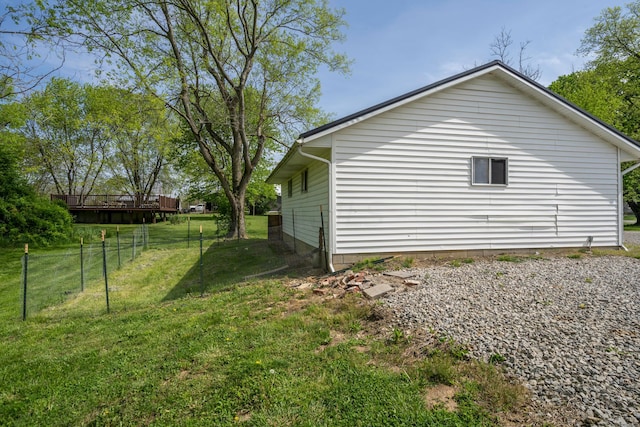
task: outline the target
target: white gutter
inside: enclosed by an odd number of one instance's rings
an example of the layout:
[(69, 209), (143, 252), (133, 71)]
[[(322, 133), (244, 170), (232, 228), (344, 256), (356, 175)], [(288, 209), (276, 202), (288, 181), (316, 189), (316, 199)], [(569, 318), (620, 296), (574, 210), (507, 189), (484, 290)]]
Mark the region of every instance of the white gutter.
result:
[[(328, 183), (329, 185), (328, 192), (330, 208), (329, 220), (330, 224), (330, 228), (332, 228), (331, 220), (334, 209), (332, 205), (331, 189), (333, 188), (332, 177), (333, 177), (332, 168), (332, 164), (329, 160), (306, 153), (302, 151), (302, 142), (299, 140), (295, 141), (298, 145), (298, 153), (302, 156), (314, 160), (322, 162), (328, 165), (328, 170), (329, 176)], [(332, 238), (333, 234), (331, 231), (329, 234), (329, 244), (324, 248), (327, 252), (328, 258), (328, 268), (331, 273), (335, 273), (335, 269), (333, 265), (332, 258), (332, 251), (333, 245)]]

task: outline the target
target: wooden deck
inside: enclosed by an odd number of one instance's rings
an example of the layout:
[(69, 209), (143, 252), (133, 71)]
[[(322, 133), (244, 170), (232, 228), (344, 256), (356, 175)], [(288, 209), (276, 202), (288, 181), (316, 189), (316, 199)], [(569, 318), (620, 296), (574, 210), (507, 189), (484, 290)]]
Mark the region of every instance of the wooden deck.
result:
[(159, 215), (161, 219), (166, 219), (167, 214), (174, 214), (178, 212), (179, 205), (178, 199), (161, 195), (152, 195), (145, 199), (137, 199), (130, 195), (92, 195), (86, 196), (51, 194), (51, 200), (60, 200), (64, 202), (77, 222), (82, 223), (138, 223), (144, 221), (154, 223)]

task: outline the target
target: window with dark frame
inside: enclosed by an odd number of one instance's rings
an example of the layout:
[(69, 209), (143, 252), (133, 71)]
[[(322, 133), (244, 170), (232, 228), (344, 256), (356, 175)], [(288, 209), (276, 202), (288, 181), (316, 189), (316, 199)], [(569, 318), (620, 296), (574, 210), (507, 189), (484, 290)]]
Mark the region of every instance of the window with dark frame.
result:
[(304, 193), (308, 191), (308, 169), (305, 169), (301, 174), (301, 192)]
[(289, 179), (287, 185), (287, 194), (288, 198), (291, 198), (293, 194), (293, 183), (292, 179)]
[(508, 162), (506, 158), (476, 157), (472, 157), (472, 185), (507, 185), (507, 169)]

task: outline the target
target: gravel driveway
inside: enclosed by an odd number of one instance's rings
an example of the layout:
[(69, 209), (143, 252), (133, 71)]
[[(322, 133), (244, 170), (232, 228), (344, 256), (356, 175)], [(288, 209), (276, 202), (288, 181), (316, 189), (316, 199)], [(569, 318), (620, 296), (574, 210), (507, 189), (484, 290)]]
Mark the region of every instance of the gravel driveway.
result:
[[(424, 277), (423, 284), (408, 292), (391, 294), (384, 302), (395, 312), (398, 324), (404, 327), (424, 327), (469, 346), (471, 355), (483, 360), (504, 359), (502, 365), (511, 373), (519, 377), (532, 392), (536, 400), (555, 405), (572, 407), (583, 414), (590, 422), (602, 425), (640, 425), (640, 260), (627, 257), (595, 257), (585, 255), (577, 259), (562, 257), (527, 260), (519, 263), (482, 260), (456, 267), (448, 265), (431, 267), (415, 272)], [(637, 238), (640, 244), (640, 233), (633, 233), (629, 240)]]

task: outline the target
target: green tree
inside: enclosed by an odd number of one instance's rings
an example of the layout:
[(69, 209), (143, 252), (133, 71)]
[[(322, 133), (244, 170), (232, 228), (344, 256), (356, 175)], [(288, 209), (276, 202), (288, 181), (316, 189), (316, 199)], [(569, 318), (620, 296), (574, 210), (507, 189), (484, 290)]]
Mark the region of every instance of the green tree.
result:
[(43, 246), (59, 241), (67, 239), (70, 235), (72, 228), (72, 218), (66, 209), (53, 203), (47, 199), (40, 197), (33, 191), (19, 171), (19, 156), (10, 140), (6, 138), (6, 133), (2, 132), (0, 136), (0, 242), (4, 245), (14, 245), (22, 243), (31, 243)]
[(163, 174), (167, 174), (167, 159), (170, 147), (170, 142), (176, 138), (179, 128), (162, 103), (156, 98), (112, 87), (111, 93), (115, 99), (109, 100), (104, 110), (110, 111), (106, 120), (109, 130), (110, 142), (107, 146), (107, 164), (111, 176), (110, 181), (117, 189), (133, 196), (138, 204), (147, 201), (156, 188), (156, 184), (163, 180)]
[(109, 142), (108, 122), (110, 110), (104, 107), (110, 102), (113, 91), (108, 88), (83, 85), (64, 79), (54, 78), (48, 84), (44, 90), (34, 93), (23, 101), (29, 109), (29, 119), (24, 131), (35, 161), (40, 165), (40, 169), (53, 183), (56, 193), (83, 196), (90, 195), (97, 181), (101, 177), (105, 164), (107, 146)]
[[(66, 37), (72, 34), (93, 52), (103, 52), (120, 79), (126, 74), (130, 81), (161, 99), (182, 118), (192, 136), (198, 151), (217, 178), (232, 208), (232, 223), (230, 237), (246, 237), (244, 210), (247, 189), (253, 173), (270, 144), (279, 142), (269, 130), (295, 127), (306, 122), (316, 111), (313, 106), (319, 95), (319, 83), (314, 74), (320, 66), (346, 71), (346, 59), (332, 50), (332, 43), (341, 39), (342, 11), (331, 10), (325, 0), (60, 0), (47, 6), (57, 21), (61, 36)], [(211, 102), (220, 103), (220, 108), (210, 109)], [(248, 114), (250, 103), (257, 108)]]
[(616, 79), (609, 73), (605, 67), (600, 67), (576, 72), (558, 77), (555, 81), (550, 84), (549, 89), (557, 93), (586, 111), (607, 123), (620, 128), (623, 121), (622, 113), (625, 105), (616, 88)]
[[(593, 92), (606, 91), (608, 100), (612, 102), (607, 110), (605, 102), (600, 102), (595, 114), (615, 125), (621, 130), (635, 139), (640, 138), (640, 0), (627, 4), (625, 11), (620, 7), (606, 8), (595, 18), (594, 25), (585, 32), (579, 52), (593, 57), (589, 64), (589, 69), (597, 78), (591, 82)], [(624, 198), (635, 214), (637, 223), (640, 224), (640, 170), (636, 169), (624, 176)], [(577, 104), (590, 111), (596, 100), (585, 105)], [(596, 87), (598, 81), (605, 84), (600, 88)], [(630, 164), (622, 164), (623, 170)]]

